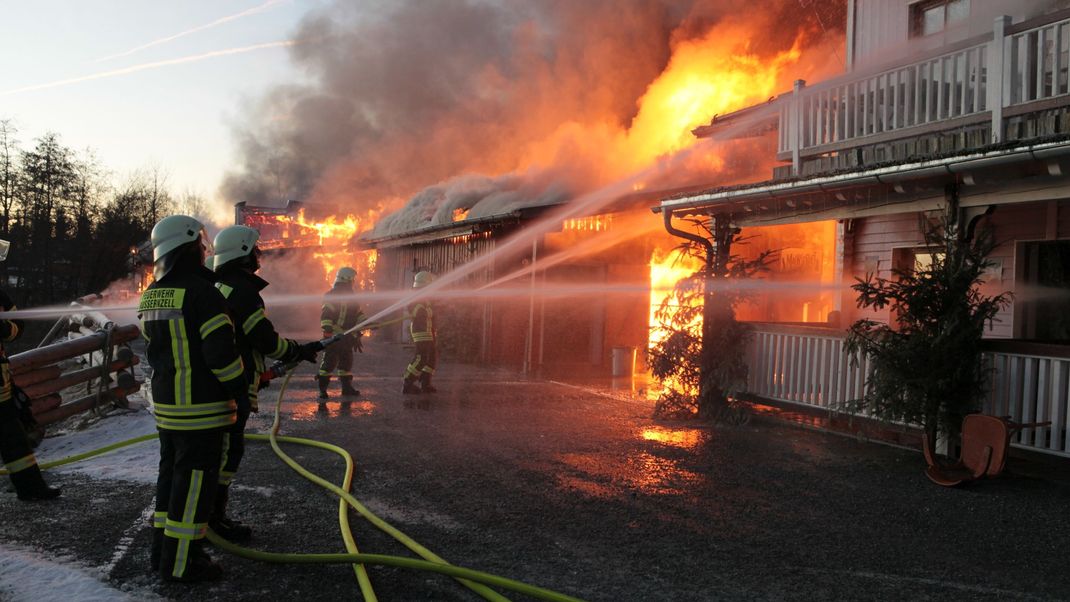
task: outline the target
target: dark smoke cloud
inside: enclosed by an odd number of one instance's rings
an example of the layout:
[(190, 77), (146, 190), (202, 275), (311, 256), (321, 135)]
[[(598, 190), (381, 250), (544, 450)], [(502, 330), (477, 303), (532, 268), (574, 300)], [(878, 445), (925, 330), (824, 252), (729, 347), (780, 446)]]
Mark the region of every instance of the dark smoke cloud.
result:
[[(503, 208), (535, 198), (544, 203), (563, 199), (582, 182), (599, 178), (596, 165), (571, 165), (567, 144), (550, 157), (532, 158), (532, 143), (567, 128), (625, 128), (637, 111), (636, 101), (667, 64), (674, 43), (702, 34), (725, 15), (765, 11), (771, 24), (785, 23), (785, 32), (795, 32), (802, 21), (842, 28), (844, 0), (639, 0), (628, 2), (617, 0), (393, 0), (377, 3), (340, 1), (308, 15), (297, 31), (292, 59), (305, 70), (313, 84), (280, 86), (246, 110), (244, 120), (234, 126), (241, 164), (224, 178), (223, 193), (228, 202), (244, 200), (254, 204), (277, 204), (288, 198), (303, 200), (328, 212), (355, 211), (378, 205), (394, 209), (410, 197), (418, 211), (394, 218), (393, 230), (448, 218), (454, 210), (490, 197), (489, 207)], [(754, 47), (776, 52), (790, 46), (793, 38), (772, 28), (767, 39), (754, 39)]]

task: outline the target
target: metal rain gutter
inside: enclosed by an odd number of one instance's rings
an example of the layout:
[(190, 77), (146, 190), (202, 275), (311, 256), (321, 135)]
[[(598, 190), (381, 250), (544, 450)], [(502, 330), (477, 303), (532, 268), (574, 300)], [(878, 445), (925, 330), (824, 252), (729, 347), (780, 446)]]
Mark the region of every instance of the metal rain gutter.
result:
[(706, 193), (678, 199), (665, 200), (658, 206), (653, 207), (651, 211), (669, 213), (684, 209), (693, 209), (721, 202), (767, 198), (821, 191), (828, 192), (872, 184), (895, 184), (906, 180), (932, 177), (945, 174), (960, 175), (997, 166), (1032, 160), (1042, 162), (1070, 155), (1070, 143), (1061, 141), (1028, 146), (1001, 152), (979, 153), (951, 158), (932, 160), (873, 169), (868, 171), (842, 174), (786, 183), (761, 185), (751, 188)]

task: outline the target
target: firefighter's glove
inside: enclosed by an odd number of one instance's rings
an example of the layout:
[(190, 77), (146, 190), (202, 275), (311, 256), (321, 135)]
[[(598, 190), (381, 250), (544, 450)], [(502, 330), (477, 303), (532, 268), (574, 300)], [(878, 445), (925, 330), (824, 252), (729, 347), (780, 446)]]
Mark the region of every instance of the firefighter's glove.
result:
[(314, 341), (300, 345), (298, 349), (299, 353), (299, 359), (313, 363), (317, 362), (317, 355), (321, 348), (319, 341)]
[(362, 338), (361, 334), (359, 332), (352, 336), (353, 342), (352, 341), (353, 348), (357, 350), (359, 353), (363, 353)]

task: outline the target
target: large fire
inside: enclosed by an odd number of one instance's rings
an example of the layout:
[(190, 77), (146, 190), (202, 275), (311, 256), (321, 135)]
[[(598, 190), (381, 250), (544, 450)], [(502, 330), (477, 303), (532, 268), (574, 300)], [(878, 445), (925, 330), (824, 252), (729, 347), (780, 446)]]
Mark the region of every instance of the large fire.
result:
[[(634, 169), (654, 162), (667, 153), (687, 155), (688, 170), (709, 174), (711, 185), (732, 183), (734, 178), (751, 174), (728, 174), (723, 147), (707, 145), (701, 152), (681, 153), (697, 143), (690, 131), (697, 126), (709, 122), (710, 118), (762, 103), (791, 88), (791, 79), (799, 76), (802, 44), (806, 32), (796, 32), (791, 48), (764, 58), (752, 51), (753, 32), (743, 24), (726, 21), (713, 28), (704, 36), (678, 44), (667, 68), (651, 85), (639, 103), (639, 110), (627, 133), (627, 142)], [(779, 245), (790, 246), (781, 250), (781, 264), (772, 267), (774, 272), (825, 283), (831, 278), (831, 253), (834, 248), (834, 236), (826, 225), (798, 225), (786, 227), (787, 233), (775, 227), (757, 229), (767, 232), (764, 238), (755, 237), (746, 249), (732, 249), (744, 256), (765, 249), (780, 249)], [(674, 249), (656, 248), (650, 261), (649, 349), (669, 336), (656, 315), (679, 281), (701, 269), (703, 261)], [(833, 305), (830, 296), (816, 293), (797, 295), (792, 298), (791, 308), (802, 308), (800, 315), (786, 315), (790, 307), (777, 301), (778, 295), (767, 293), (740, 307), (738, 317), (745, 320), (823, 321)], [(701, 330), (701, 315), (688, 328)], [(765, 160), (773, 159), (770, 151)], [(775, 315), (778, 308), (784, 316)]]
[[(649, 312), (650, 333), (647, 348), (652, 348), (667, 338), (668, 334), (658, 319), (657, 314), (667, 299), (671, 297), (677, 283), (702, 269), (703, 262), (677, 248), (666, 250), (655, 248), (650, 261), (650, 282), (651, 286)], [(697, 331), (701, 326), (701, 315), (689, 327)]]
[(318, 221), (307, 218), (305, 209), (301, 208), (296, 215), (276, 214), (254, 214), (246, 217), (247, 225), (257, 228), (261, 234), (260, 247), (264, 249), (306, 247), (311, 246), (344, 246), (355, 236), (371, 228), (377, 215), (372, 215), (363, 219), (351, 214), (341, 217), (332, 215)]
[(311, 256), (321, 264), (324, 282), (330, 284), (339, 268), (346, 266), (355, 268), (358, 273), (357, 285), (365, 289), (372, 288), (372, 277), (377, 257), (375, 251), (354, 251), (350, 244), (357, 236), (373, 227), (380, 212), (369, 209), (364, 216), (349, 214), (343, 216), (331, 215), (318, 219), (310, 218), (303, 207), (294, 215), (282, 213), (252, 213), (245, 216), (246, 225), (259, 229), (261, 236), (259, 246), (265, 250), (307, 248), (314, 249)]
[[(800, 67), (803, 41), (810, 31), (791, 32), (794, 42), (790, 48), (769, 56), (759, 55), (751, 40), (766, 33), (751, 30), (755, 25), (727, 19), (714, 26), (703, 36), (678, 42), (665, 68), (637, 101), (637, 111), (626, 127), (619, 128), (601, 124), (582, 125), (571, 123), (558, 127), (552, 136), (531, 145), (525, 165), (558, 165), (564, 158), (581, 164), (585, 157), (597, 165), (593, 169), (596, 178), (607, 181), (640, 171), (666, 160), (674, 164), (670, 171), (677, 175), (687, 172), (704, 174), (712, 179), (711, 184), (726, 183), (715, 178), (726, 176), (724, 149), (706, 145), (699, 151), (683, 153), (698, 142), (690, 130), (709, 122), (712, 117), (762, 103), (791, 88), (793, 79), (806, 70)], [(639, 190), (649, 187), (647, 182), (637, 182), (632, 189)]]

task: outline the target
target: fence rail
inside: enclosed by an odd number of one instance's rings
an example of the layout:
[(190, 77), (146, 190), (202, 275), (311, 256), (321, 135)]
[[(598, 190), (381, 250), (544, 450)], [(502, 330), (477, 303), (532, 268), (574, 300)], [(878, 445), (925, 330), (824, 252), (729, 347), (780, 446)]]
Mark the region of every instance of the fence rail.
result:
[[(855, 363), (844, 351), (843, 331), (813, 327), (761, 325), (755, 329), (748, 353), (748, 392), (765, 398), (843, 411), (847, 402), (862, 397), (870, 363), (860, 356)], [(1006, 416), (1023, 423), (1051, 421), (1051, 427), (1024, 429), (1011, 441), (1014, 446), (1070, 457), (1070, 351), (1051, 346), (1022, 346), (1023, 352), (1014, 352), (1015, 342), (1001, 342), (998, 348), (984, 352), (991, 379), (982, 411), (994, 415)]]

